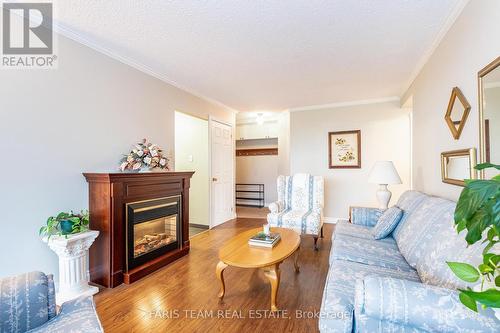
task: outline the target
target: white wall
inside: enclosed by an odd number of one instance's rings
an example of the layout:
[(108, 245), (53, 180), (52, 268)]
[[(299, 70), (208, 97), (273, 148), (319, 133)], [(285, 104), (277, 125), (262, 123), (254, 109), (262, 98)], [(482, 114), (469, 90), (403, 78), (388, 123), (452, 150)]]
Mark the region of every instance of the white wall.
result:
[[(377, 206), (375, 194), (378, 186), (367, 182), (368, 174), (373, 164), (378, 160), (393, 160), (404, 184), (389, 186), (394, 195), (391, 204), (395, 202), (401, 193), (409, 188), (410, 170), (410, 156), (409, 149), (410, 145), (409, 118), (408, 110), (399, 108), (399, 102), (385, 103), (296, 112), (291, 112), (290, 119), (290, 166), (292, 174), (303, 172), (323, 176), (325, 180), (325, 217), (334, 218), (346, 218), (348, 214), (348, 207), (352, 205)], [(361, 129), (362, 169), (328, 169), (328, 132), (335, 131), (352, 130)]]
[[(456, 200), (463, 187), (442, 183), (440, 169), (440, 152), (473, 147), (479, 148), (478, 98), (477, 72), (500, 55), (500, 0), (472, 0), (467, 5), (405, 94), (403, 100), (413, 95), (414, 141), (414, 180), (414, 186), (418, 190)], [(454, 86), (458, 86), (468, 100), (472, 107), (469, 117), (459, 140), (454, 140), (444, 120), (446, 110), (451, 91)]]
[(205, 117), (211, 114), (220, 119), (234, 124), (234, 115), (220, 106), (214, 105), (63, 37), (59, 35), (58, 68), (53, 70), (2, 70), (0, 76), (0, 139), (3, 149), (0, 166), (0, 227), (0, 276), (35, 270), (57, 273), (57, 258), (38, 237), (38, 230), (48, 217), (63, 210), (77, 210), (88, 207), (88, 190), (82, 172), (117, 171), (118, 163), (122, 155), (131, 149), (131, 145), (145, 137), (160, 145), (172, 156), (174, 147), (174, 109)]
[(278, 175), (278, 157), (275, 155), (266, 155), (262, 156), (240, 156), (236, 157), (236, 183), (247, 183), (264, 184), (265, 192), (265, 202), (266, 206), (270, 203), (277, 200), (277, 191), (276, 182)]
[(208, 138), (208, 121), (179, 112), (175, 112), (175, 171), (195, 171), (190, 183), (189, 223), (205, 225), (209, 226), (209, 171)]
[(290, 175), (290, 158), (289, 160), (290, 152), (290, 111), (285, 111), (280, 114), (278, 122), (279, 122), (278, 148), (278, 175)]

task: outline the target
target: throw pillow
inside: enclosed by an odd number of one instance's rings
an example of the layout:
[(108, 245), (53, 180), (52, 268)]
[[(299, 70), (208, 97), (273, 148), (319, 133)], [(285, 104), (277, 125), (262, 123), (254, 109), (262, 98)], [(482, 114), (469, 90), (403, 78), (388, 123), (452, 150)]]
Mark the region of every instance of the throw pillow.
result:
[(403, 211), (399, 208), (394, 206), (385, 211), (379, 218), (377, 224), (372, 228), (371, 232), (374, 238), (378, 240), (386, 237), (395, 229), (400, 220), (403, 215)]

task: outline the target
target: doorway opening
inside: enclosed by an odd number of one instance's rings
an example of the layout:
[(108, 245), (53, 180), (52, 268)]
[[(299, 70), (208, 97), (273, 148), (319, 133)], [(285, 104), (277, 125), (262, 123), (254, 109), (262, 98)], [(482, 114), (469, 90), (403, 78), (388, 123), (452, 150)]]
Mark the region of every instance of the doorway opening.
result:
[(278, 139), (280, 128), (280, 114), (269, 112), (243, 112), (237, 114), (236, 119), (236, 208), (237, 216), (241, 218), (265, 218), (269, 212), (268, 204), (277, 200), (276, 180), (278, 176), (279, 163), (278, 148)]
[(200, 118), (176, 111), (175, 114), (175, 171), (195, 171), (190, 183), (189, 227), (189, 234), (190, 238), (209, 229), (210, 225), (210, 211), (209, 204), (210, 200), (209, 175), (209, 165), (208, 120)]

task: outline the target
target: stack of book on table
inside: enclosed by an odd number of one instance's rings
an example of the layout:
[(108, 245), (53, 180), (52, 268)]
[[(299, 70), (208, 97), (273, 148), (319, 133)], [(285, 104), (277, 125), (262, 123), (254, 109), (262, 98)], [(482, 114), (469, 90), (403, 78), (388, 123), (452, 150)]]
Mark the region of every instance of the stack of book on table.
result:
[(267, 235), (265, 233), (261, 232), (260, 232), (249, 239), (248, 244), (251, 246), (270, 248), (272, 248), (279, 242), (280, 238), (280, 234), (278, 233), (271, 233)]

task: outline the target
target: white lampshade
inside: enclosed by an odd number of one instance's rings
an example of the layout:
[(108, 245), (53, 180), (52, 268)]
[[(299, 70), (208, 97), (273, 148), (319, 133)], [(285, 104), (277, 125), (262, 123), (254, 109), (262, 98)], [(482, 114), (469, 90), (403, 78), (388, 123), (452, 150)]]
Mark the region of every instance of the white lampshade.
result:
[(394, 165), (392, 161), (377, 161), (372, 168), (369, 175), (368, 182), (378, 184), (401, 184), (402, 182)]

